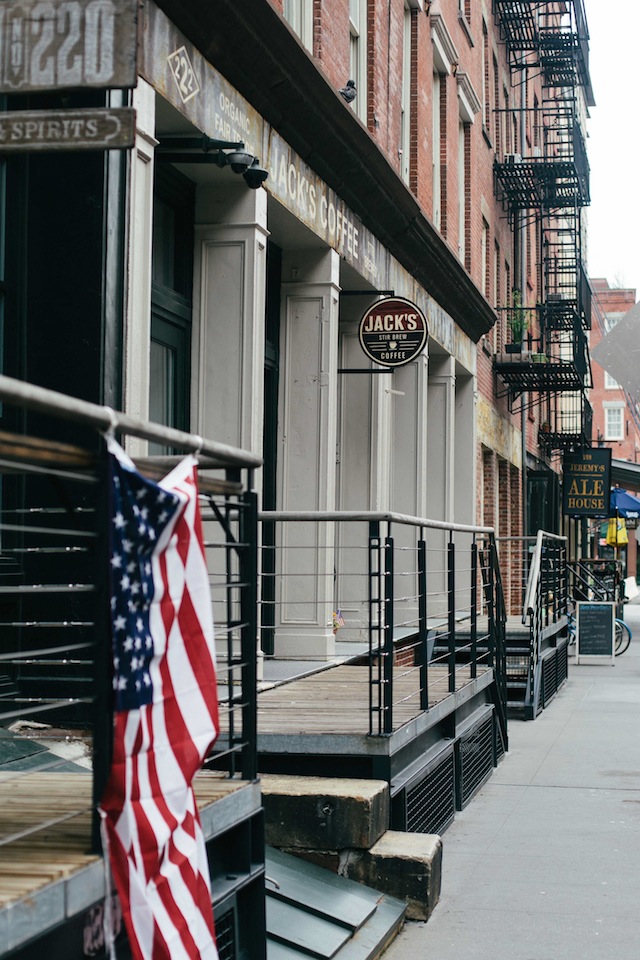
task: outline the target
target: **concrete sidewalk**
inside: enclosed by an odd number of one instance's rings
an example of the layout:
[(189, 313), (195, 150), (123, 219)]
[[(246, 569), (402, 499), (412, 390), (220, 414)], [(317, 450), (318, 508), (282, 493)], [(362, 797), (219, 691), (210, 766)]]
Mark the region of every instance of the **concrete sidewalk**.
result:
[(535, 722), (512, 720), (509, 726), (510, 750), (492, 777), (443, 835), (443, 873), (441, 899), (428, 923), (408, 923), (386, 953), (385, 960), (612, 960), (636, 960), (640, 955), (640, 604), (627, 604), (624, 617), (634, 631), (631, 645), (614, 665), (578, 666), (570, 660), (569, 681)]

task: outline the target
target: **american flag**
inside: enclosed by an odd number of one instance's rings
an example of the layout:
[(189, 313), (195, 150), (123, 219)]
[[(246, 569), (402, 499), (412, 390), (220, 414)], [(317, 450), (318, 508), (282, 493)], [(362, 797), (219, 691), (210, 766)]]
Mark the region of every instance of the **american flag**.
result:
[(210, 881), (204, 838), (191, 784), (218, 732), (218, 709), (211, 602), (198, 503), (195, 458), (188, 455), (159, 485), (141, 475), (113, 437), (108, 439), (112, 475), (111, 556), (113, 677), (115, 706), (113, 757), (109, 780), (100, 805), (109, 849), (109, 855), (134, 960), (216, 960)]

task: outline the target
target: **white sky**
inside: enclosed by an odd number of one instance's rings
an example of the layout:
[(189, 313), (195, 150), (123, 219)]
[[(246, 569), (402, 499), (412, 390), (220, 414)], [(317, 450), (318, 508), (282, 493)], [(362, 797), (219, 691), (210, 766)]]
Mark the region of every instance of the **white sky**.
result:
[(590, 71), (596, 107), (591, 108), (588, 129), (587, 150), (590, 167), (591, 205), (587, 208), (588, 238), (587, 263), (591, 278), (606, 278), (611, 286), (635, 287), (640, 300), (640, 127), (636, 111), (640, 57), (640, 4), (639, 0), (585, 0), (590, 39)]

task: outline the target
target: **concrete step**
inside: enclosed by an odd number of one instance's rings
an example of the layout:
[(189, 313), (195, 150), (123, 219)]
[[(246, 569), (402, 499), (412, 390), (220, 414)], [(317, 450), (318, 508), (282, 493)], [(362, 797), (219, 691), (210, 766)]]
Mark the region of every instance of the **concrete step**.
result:
[(369, 849), (388, 829), (390, 812), (389, 790), (387, 781), (264, 774), (260, 777), (265, 817), (266, 842), (275, 847), (297, 848), (318, 850)]
[(297, 960), (301, 957), (329, 960), (375, 960), (382, 954), (403, 924), (406, 911), (405, 903), (354, 881), (332, 873), (304, 860), (267, 846), (265, 861), (265, 877), (267, 928), (267, 960)]

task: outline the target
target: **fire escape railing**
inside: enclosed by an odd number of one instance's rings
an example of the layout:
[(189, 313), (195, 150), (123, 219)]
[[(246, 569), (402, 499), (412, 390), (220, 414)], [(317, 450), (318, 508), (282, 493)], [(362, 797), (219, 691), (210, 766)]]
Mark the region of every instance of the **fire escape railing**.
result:
[[(529, 331), (528, 349), (518, 357), (499, 354), (494, 358), (494, 369), (498, 377), (498, 395), (506, 394), (510, 401), (526, 392), (546, 395), (583, 392), (592, 384), (587, 341), (583, 333), (591, 325), (591, 295), (582, 259), (582, 208), (590, 202), (588, 161), (576, 94), (577, 86), (583, 86), (588, 103), (592, 99), (588, 69), (588, 39), (583, 0), (570, 0), (565, 4), (535, 0), (494, 0), (493, 10), (506, 46), (512, 74), (538, 67), (542, 88), (542, 102), (532, 110), (510, 110), (515, 115), (525, 115), (533, 137), (530, 152), (511, 153), (496, 157), (494, 169), (497, 196), (514, 224), (525, 210), (535, 217), (542, 244), (541, 256), (542, 266), (536, 329)], [(548, 407), (546, 439), (547, 453), (570, 445), (569, 438), (561, 434), (567, 416), (560, 416), (562, 400)], [(577, 405), (583, 414), (578, 431), (572, 421), (571, 444), (576, 437), (584, 437), (589, 419), (583, 399)]]

